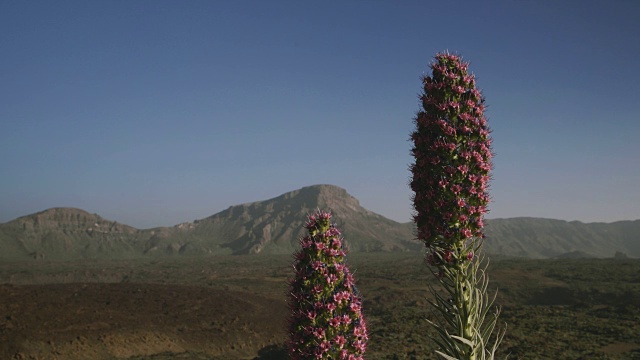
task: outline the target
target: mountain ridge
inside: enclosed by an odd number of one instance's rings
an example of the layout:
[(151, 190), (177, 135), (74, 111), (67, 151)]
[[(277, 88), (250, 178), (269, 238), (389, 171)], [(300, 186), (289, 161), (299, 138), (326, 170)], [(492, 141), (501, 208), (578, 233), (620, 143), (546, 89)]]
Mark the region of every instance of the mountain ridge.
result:
[[(20, 217), (0, 225), (0, 260), (22, 260), (33, 258), (60, 260), (95, 258), (118, 258), (157, 257), (184, 255), (196, 256), (222, 254), (244, 255), (249, 254), (290, 253), (297, 249), (299, 237), (304, 235), (303, 224), (307, 215), (318, 209), (331, 210), (334, 214), (334, 220), (343, 231), (345, 242), (351, 251), (422, 251), (423, 245), (414, 238), (414, 227), (411, 222), (401, 223), (384, 217), (361, 206), (359, 201), (344, 189), (334, 185), (320, 184), (308, 186), (265, 200), (230, 206), (224, 210), (204, 218), (171, 226), (141, 229), (106, 219), (81, 209), (69, 207), (52, 208)], [(594, 223), (530, 217), (487, 219), (485, 246), (487, 253), (535, 258), (569, 257), (579, 253), (581, 257), (611, 257), (617, 252), (634, 257), (640, 257), (640, 240), (635, 234), (640, 233), (640, 220), (626, 220), (609, 223)]]

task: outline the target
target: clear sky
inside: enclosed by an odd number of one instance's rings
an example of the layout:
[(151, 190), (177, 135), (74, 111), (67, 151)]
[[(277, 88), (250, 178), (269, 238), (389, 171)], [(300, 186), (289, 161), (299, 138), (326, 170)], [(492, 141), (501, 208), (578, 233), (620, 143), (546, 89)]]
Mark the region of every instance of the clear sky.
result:
[(488, 104), (487, 114), (493, 132), (495, 157), (489, 218), (527, 216), (586, 221), (611, 221), (640, 218), (640, 20), (640, 2), (634, 1), (305, 1), (33, 1), (1, 0), (0, 11), (0, 223), (51, 207), (72, 206), (141, 228), (170, 225), (203, 218), (237, 204), (267, 199), (309, 185), (325, 183), (341, 186), (371, 210), (398, 221), (410, 221), (411, 208), (408, 165), (412, 162), (409, 138), (421, 88), (421, 79), (435, 53), (448, 49), (469, 60)]

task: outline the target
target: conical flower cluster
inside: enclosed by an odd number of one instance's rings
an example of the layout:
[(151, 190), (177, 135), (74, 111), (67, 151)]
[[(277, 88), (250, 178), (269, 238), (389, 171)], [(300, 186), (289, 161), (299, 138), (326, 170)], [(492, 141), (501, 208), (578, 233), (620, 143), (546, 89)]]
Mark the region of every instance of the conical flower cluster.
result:
[(344, 263), (345, 250), (340, 230), (331, 221), (331, 213), (319, 211), (315, 214), (309, 216), (305, 226), (309, 234), (300, 240), (301, 249), (297, 252), (294, 267), (296, 274), (291, 284), (289, 304), (291, 308), (289, 350), (291, 359), (319, 359), (350, 360), (363, 359), (368, 338), (366, 325), (361, 310), (362, 302), (354, 283), (354, 279), (348, 268)]
[(431, 66), (432, 75), (423, 77), (424, 92), (421, 97), (423, 110), (419, 111), (415, 119), (416, 129), (411, 135), (414, 145), (412, 152), (416, 162), (411, 166), (412, 176), (411, 187), (414, 192), (414, 220), (417, 226), (417, 235), (433, 253), (428, 259), (432, 265), (441, 265), (473, 258), (473, 253), (469, 250), (459, 253), (458, 248), (473, 237), (483, 238), (483, 219), (489, 199), (487, 189), (491, 167), (491, 141), (484, 111), (484, 99), (475, 84), (475, 77), (468, 73), (468, 63), (462, 61), (459, 56), (446, 53), (437, 54)]
[(423, 109), (415, 117), (416, 129), (411, 135), (414, 145), (412, 151), (416, 162), (411, 166), (412, 176), (411, 187), (414, 192), (414, 220), (417, 226), (417, 235), (427, 246), (427, 262), (436, 268), (434, 272), (441, 286), (440, 292), (432, 288), (433, 300), (429, 300), (440, 320), (430, 321), (439, 334), (435, 341), (439, 348), (436, 352), (441, 358), (466, 360), (493, 359), (497, 348), (505, 332), (500, 331), (492, 338), (499, 311), (489, 314), (494, 301), (487, 294), (486, 264), (474, 260), (474, 250), (479, 250), (483, 236), (483, 219), (489, 200), (487, 189), (491, 167), (491, 141), (484, 111), (484, 100), (480, 91), (476, 89), (474, 76), (468, 73), (468, 64), (455, 55), (442, 53), (437, 55), (431, 65), (432, 75), (423, 77), (424, 92), (421, 97)]

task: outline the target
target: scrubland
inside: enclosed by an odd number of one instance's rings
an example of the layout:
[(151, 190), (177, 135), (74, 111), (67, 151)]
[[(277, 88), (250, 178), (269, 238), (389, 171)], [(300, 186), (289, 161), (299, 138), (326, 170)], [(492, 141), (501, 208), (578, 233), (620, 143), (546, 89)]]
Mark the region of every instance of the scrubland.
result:
[[(41, 261), (0, 264), (0, 359), (285, 359), (283, 348), (286, 337), (288, 280), (293, 276), (292, 257), (283, 255), (185, 257), (157, 260), (51, 262)], [(493, 257), (489, 269), (491, 287), (498, 290), (496, 303), (502, 306), (501, 320), (509, 325), (501, 350), (513, 359), (640, 359), (640, 259), (581, 259), (535, 260)], [(429, 285), (435, 282), (419, 252), (398, 253), (354, 253), (346, 256), (364, 300), (363, 309), (369, 325), (370, 336), (367, 359), (433, 359), (433, 345), (429, 338), (432, 332), (426, 320), (434, 315), (426, 300)]]

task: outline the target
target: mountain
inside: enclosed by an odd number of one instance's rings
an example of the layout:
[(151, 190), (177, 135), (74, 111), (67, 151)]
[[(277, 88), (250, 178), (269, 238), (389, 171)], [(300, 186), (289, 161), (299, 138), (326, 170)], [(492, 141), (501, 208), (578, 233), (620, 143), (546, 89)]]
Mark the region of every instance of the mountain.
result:
[(640, 257), (640, 220), (609, 223), (584, 223), (577, 221), (568, 222), (561, 220), (538, 218), (521, 217), (517, 218), (487, 220), (486, 232), (487, 238), (485, 244), (487, 253), (534, 258), (569, 257), (593, 257), (597, 258), (612, 257), (618, 252), (634, 257)]
[(35, 214), (24, 216), (7, 223), (0, 224), (0, 242), (2, 250), (0, 254), (0, 259), (10, 259), (31, 257), (60, 259), (75, 258), (95, 258), (106, 257), (127, 258), (139, 256), (141, 248), (138, 244), (137, 239), (141, 232), (133, 227), (115, 222), (106, 220), (95, 214), (91, 214), (81, 209), (69, 208), (53, 208)]
[[(393, 251), (422, 251), (423, 245), (414, 239), (413, 223), (399, 223), (363, 208), (358, 201), (344, 189), (331, 185), (314, 185), (280, 195), (272, 199), (237, 205), (203, 219), (167, 227), (140, 229), (104, 219), (97, 215), (75, 208), (56, 208), (25, 216), (0, 225), (0, 261), (10, 261), (42, 258), (56, 260), (89, 259), (122, 259), (142, 257), (197, 256), (212, 254), (253, 254), (292, 253), (298, 248), (298, 240), (304, 233), (303, 224), (307, 215), (317, 209), (332, 210), (335, 221), (342, 230), (347, 245), (352, 252)], [(487, 219), (485, 249), (490, 254), (536, 258), (612, 257), (618, 252), (621, 256), (640, 257), (640, 220), (609, 223), (586, 223), (536, 218)]]
[(318, 209), (331, 210), (334, 214), (334, 220), (341, 228), (350, 251), (409, 251), (421, 249), (422, 245), (413, 239), (412, 224), (401, 224), (363, 208), (356, 199), (340, 187), (329, 185), (316, 185), (289, 192), (272, 199), (233, 206), (207, 218), (173, 226), (140, 230), (130, 226), (107, 220), (83, 210), (71, 208), (56, 208), (25, 216), (0, 225), (0, 260), (15, 260), (31, 258), (42, 258), (60, 260), (87, 258), (130, 258), (142, 256), (155, 257), (179, 255), (285, 253), (291, 253), (298, 247), (298, 238), (304, 234), (303, 225), (307, 215)]
[(165, 249), (172, 244), (183, 252), (198, 253), (220, 253), (243, 254), (272, 253), (291, 253), (298, 247), (298, 239), (305, 234), (303, 227), (307, 214), (313, 213), (317, 209), (331, 210), (334, 215), (334, 220), (342, 230), (347, 244), (351, 251), (402, 251), (417, 250), (422, 247), (417, 241), (413, 240), (412, 227), (395, 222), (362, 207), (357, 200), (343, 189), (333, 185), (316, 185), (289, 192), (272, 199), (234, 206), (207, 218), (190, 223), (183, 224), (182, 227), (188, 229), (180, 234), (166, 232), (166, 236), (153, 244), (154, 249)]

